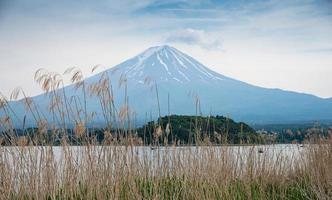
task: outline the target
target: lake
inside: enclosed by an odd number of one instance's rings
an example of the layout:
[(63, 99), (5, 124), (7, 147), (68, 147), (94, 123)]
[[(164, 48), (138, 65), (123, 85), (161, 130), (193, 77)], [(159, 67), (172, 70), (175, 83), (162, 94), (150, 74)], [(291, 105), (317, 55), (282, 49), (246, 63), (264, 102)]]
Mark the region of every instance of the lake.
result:
[[(2, 163), (6, 161), (12, 164), (19, 160), (23, 163), (35, 164), (39, 164), (40, 160), (46, 158), (50, 159), (57, 165), (60, 171), (64, 163), (68, 158), (78, 165), (83, 164), (87, 156), (91, 159), (95, 159), (96, 163), (101, 162), (113, 163), (117, 161), (122, 162), (135, 163), (147, 163), (152, 169), (165, 164), (171, 168), (173, 163), (180, 164), (183, 166), (190, 166), (192, 162), (222, 162), (226, 160), (231, 163), (234, 167), (242, 167), (252, 161), (255, 166), (268, 162), (272, 163), (281, 162), (285, 166), (292, 166), (303, 159), (303, 152), (312, 146), (302, 146), (295, 144), (278, 144), (276, 145), (238, 146), (193, 146), (175, 147), (171, 146), (167, 147), (129, 146), (52, 146), (7, 147), (0, 147)], [(121, 155), (122, 159), (117, 158)]]

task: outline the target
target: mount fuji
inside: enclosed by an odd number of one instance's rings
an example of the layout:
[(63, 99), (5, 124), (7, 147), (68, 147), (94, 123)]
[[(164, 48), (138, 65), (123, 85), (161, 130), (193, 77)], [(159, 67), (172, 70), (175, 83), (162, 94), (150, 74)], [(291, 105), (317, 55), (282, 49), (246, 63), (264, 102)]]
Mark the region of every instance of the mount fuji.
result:
[[(91, 84), (99, 80), (103, 74), (107, 73), (112, 84), (115, 106), (119, 107), (125, 103), (125, 96), (128, 96), (128, 105), (131, 110), (135, 112), (135, 117), (138, 123), (142, 123), (152, 118), (155, 119), (159, 116), (159, 109), (161, 115), (174, 114), (179, 114), (192, 115), (196, 114), (211, 115), (225, 115), (237, 120), (249, 123), (286, 123), (303, 121), (332, 120), (332, 99), (325, 99), (317, 97), (313, 95), (274, 89), (269, 89), (255, 86), (222, 75), (211, 70), (193, 58), (172, 47), (166, 45), (162, 46), (152, 47), (140, 54), (106, 71), (85, 79), (87, 85)], [(96, 113), (95, 124), (101, 124), (102, 113), (100, 103), (93, 97), (87, 98), (87, 111)], [(46, 105), (50, 102), (48, 95), (40, 95), (32, 98), (37, 105), (42, 108), (43, 114), (48, 120), (52, 119)], [(19, 101), (9, 102), (19, 117), (26, 116), (27, 120), (32, 120), (31, 115), (25, 110), (23, 105)], [(68, 95), (76, 95), (82, 97), (82, 90), (76, 90), (74, 85), (70, 85), (64, 88)], [(121, 80), (126, 82), (126, 92), (123, 86), (119, 87)]]

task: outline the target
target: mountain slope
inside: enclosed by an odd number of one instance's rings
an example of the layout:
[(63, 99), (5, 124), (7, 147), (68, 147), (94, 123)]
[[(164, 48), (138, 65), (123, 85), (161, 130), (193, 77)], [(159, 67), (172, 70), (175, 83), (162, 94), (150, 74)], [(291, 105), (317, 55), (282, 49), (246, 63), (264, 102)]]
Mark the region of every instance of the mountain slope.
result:
[[(192, 115), (200, 112), (204, 115), (213, 114), (226, 115), (238, 120), (244, 121), (250, 123), (274, 123), (319, 120), (332, 120), (332, 99), (324, 99), (311, 95), (285, 91), (278, 89), (268, 89), (255, 86), (224, 76), (213, 71), (203, 65), (191, 57), (170, 46), (159, 46), (150, 48), (138, 55), (104, 72), (86, 79), (85, 82), (87, 86), (97, 82), (103, 75), (107, 74), (111, 81), (115, 105), (119, 109), (125, 102), (125, 93), (128, 97), (128, 104), (131, 110), (135, 112), (135, 118), (139, 124), (152, 118), (157, 118), (159, 114), (159, 106), (161, 115), (174, 114)], [(103, 124), (103, 117), (98, 99), (94, 97), (89, 97), (87, 101), (87, 108), (88, 112), (96, 112), (97, 116), (91, 124)], [(46, 109), (49, 102), (49, 98), (43, 94), (33, 98), (36, 103), (41, 109), (47, 119), (51, 120), (50, 112)], [(27, 120), (32, 120), (32, 116), (29, 112), (25, 112), (22, 105), (17, 102), (11, 102), (12, 106), (20, 117), (27, 116)], [(76, 90), (73, 85), (64, 88), (68, 95), (75, 95), (81, 99), (83, 96), (80, 89)], [(197, 106), (198, 98), (200, 103)]]

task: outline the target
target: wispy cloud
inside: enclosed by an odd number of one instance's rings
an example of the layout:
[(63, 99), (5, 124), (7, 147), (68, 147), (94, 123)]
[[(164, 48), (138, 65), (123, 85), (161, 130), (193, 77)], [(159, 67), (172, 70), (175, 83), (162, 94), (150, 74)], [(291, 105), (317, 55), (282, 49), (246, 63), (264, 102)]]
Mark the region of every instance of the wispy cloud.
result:
[(201, 47), (202, 48), (210, 50), (222, 50), (222, 46), (220, 41), (207, 33), (203, 30), (193, 29), (188, 29), (190, 28), (186, 29), (183, 29), (172, 32), (168, 34), (164, 40), (167, 43), (180, 43), (190, 45), (196, 45)]

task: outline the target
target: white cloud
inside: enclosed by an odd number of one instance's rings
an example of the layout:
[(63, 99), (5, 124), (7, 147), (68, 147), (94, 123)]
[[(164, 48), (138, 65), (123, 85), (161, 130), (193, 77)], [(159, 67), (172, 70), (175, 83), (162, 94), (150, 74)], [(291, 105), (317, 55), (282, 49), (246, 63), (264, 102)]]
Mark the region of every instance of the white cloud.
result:
[(183, 30), (179, 30), (169, 33), (164, 40), (167, 43), (180, 43), (190, 45), (196, 45), (201, 47), (202, 48), (210, 50), (222, 50), (222, 46), (220, 41), (212, 36), (212, 35), (207, 34), (204, 30), (190, 29), (181, 29)]

